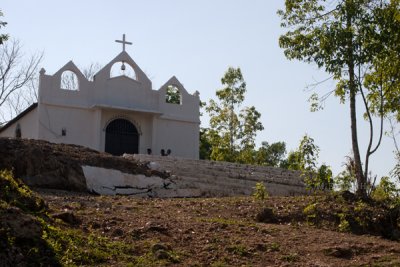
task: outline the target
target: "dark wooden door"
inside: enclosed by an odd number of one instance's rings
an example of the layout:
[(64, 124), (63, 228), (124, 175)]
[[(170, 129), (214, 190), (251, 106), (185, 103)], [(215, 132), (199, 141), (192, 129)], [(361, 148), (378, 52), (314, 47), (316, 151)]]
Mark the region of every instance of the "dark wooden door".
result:
[(109, 123), (106, 129), (105, 152), (115, 155), (119, 156), (125, 153), (132, 154), (137, 154), (139, 149), (139, 136), (138, 132), (136, 128), (132, 123), (127, 120), (123, 119), (117, 119)]

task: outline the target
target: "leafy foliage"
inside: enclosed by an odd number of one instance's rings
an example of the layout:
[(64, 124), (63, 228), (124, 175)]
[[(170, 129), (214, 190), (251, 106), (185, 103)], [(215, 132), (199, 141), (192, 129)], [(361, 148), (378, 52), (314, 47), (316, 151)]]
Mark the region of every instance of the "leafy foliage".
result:
[(212, 145), (210, 140), (213, 139), (209, 136), (210, 134), (210, 129), (206, 128), (201, 128), (200, 131), (200, 137), (199, 158), (203, 160), (210, 160), (211, 157)]
[(253, 196), (256, 200), (263, 200), (267, 198), (268, 197), (268, 193), (264, 184), (265, 183), (259, 182), (255, 184)]
[(291, 170), (297, 170), (301, 171), (305, 181), (306, 185), (309, 190), (333, 190), (333, 181), (332, 172), (329, 166), (325, 164), (320, 165), (322, 166), (317, 167), (317, 161), (319, 157), (319, 147), (314, 143), (314, 139), (305, 134), (301, 140), (298, 149), (289, 153), (288, 158), (285, 163), (287, 168)]
[[(369, 164), (369, 158), (378, 148), (381, 142), (383, 129), (383, 115), (399, 111), (400, 87), (398, 70), (400, 65), (399, 49), (400, 29), (399, 0), (339, 0), (335, 1), (317, 0), (285, 0), (285, 9), (278, 12), (282, 19), (282, 26), (289, 30), (279, 38), (279, 43), (287, 58), (299, 60), (309, 63), (315, 63), (318, 67), (329, 73), (336, 82), (336, 87), (333, 91), (342, 103), (349, 101), (350, 107), (351, 129), (351, 136), (354, 159), (355, 175), (358, 184), (357, 189), (359, 195), (366, 196), (366, 188)], [(368, 145), (363, 169), (359, 150), (356, 119), (357, 117), (356, 100), (360, 96), (365, 107), (365, 117), (368, 121), (370, 126), (370, 139)], [(372, 146), (374, 129), (372, 115), (380, 116), (380, 132), (376, 146)], [(316, 110), (320, 107), (317, 103), (318, 98), (315, 94), (310, 97), (312, 110)]]
[(372, 192), (371, 197), (372, 195), (372, 198), (378, 201), (389, 201), (399, 197), (400, 189), (398, 189), (395, 183), (391, 181), (389, 177), (382, 177), (380, 182)]
[(212, 147), (209, 159), (222, 161), (248, 163), (255, 163), (255, 157), (254, 152), (256, 132), (264, 129), (260, 121), (261, 114), (253, 107), (248, 107), (240, 108), (245, 98), (246, 84), (243, 78), (240, 68), (235, 68), (229, 67), (221, 80), (221, 84), (225, 87), (215, 92), (219, 102), (211, 100), (205, 110), (209, 113), (210, 119), (210, 128), (205, 136), (207, 136), (208, 140)]
[(181, 103), (181, 94), (178, 88), (174, 86), (170, 85), (169, 85), (166, 90), (166, 103), (175, 104), (180, 105)]
[(391, 172), (391, 176), (397, 178), (400, 183), (400, 156), (397, 152), (396, 157), (396, 162), (395, 166)]
[(351, 156), (346, 156), (346, 162), (342, 165), (346, 168), (336, 176), (335, 179), (336, 186), (338, 187), (339, 191), (353, 191), (356, 187), (356, 182), (354, 164), (354, 160)]
[(278, 142), (270, 144), (269, 143), (265, 141), (266, 142), (262, 142), (262, 146), (258, 149), (257, 154), (257, 164), (275, 167), (284, 167), (285, 164), (286, 146), (285, 142)]

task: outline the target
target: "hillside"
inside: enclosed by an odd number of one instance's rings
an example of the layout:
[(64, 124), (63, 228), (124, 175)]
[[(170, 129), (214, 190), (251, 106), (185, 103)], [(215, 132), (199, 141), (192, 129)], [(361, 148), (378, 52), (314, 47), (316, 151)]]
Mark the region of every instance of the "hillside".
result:
[[(366, 266), (400, 266), (400, 243), (379, 236), (367, 235), (357, 235), (352, 233), (352, 218), (358, 218), (359, 222), (365, 223), (365, 231), (376, 234), (388, 228), (383, 223), (387, 212), (378, 206), (363, 204), (353, 205), (341, 196), (295, 197), (274, 197), (264, 201), (257, 201), (250, 197), (195, 199), (141, 199), (124, 196), (96, 196), (83, 193), (40, 189), (37, 195), (18, 182), (5, 181), (2, 173), (2, 184), (0, 212), (0, 266), (37, 266), (41, 265), (59, 266)], [(344, 221), (336, 221), (338, 210), (346, 212), (347, 227), (343, 227)], [(369, 216), (383, 219), (375, 224), (368, 220)], [(309, 212), (310, 203), (317, 203), (318, 207)]]
[(56, 144), (41, 140), (23, 139), (6, 138), (0, 137), (0, 170), (4, 169), (13, 170), (14, 175), (24, 180), (28, 185), (33, 186), (40, 184), (41, 187), (79, 191), (86, 191), (86, 181), (81, 166), (86, 165), (107, 168), (112, 168), (126, 173), (137, 174), (143, 174), (147, 176), (155, 175), (165, 178), (165, 174), (154, 170), (150, 170), (146, 165), (133, 160), (128, 160), (121, 157), (115, 157), (109, 154), (93, 150), (82, 146), (66, 144)]
[[(92, 195), (84, 192), (37, 188), (33, 191), (7, 171), (1, 171), (0, 179), (0, 266), (224, 266), (400, 266), (400, 207), (384, 203), (359, 201), (350, 193), (289, 197), (270, 197), (264, 200), (257, 200), (251, 197), (159, 199)], [(150, 172), (144, 165), (75, 146), (55, 145), (46, 142), (27, 140), (12, 140), (2, 143), (0, 165), (3, 169), (11, 166), (18, 175), (34, 174), (40, 177), (41, 173), (56, 175), (68, 182), (68, 175), (63, 172), (56, 172), (58, 166), (77, 166), (86, 160), (104, 167), (114, 164), (132, 172)]]
[[(341, 229), (331, 215), (335, 214), (339, 208), (351, 210), (355, 207), (343, 199), (337, 199), (338, 207), (329, 210), (330, 206), (335, 205), (333, 199), (324, 196), (318, 197), (318, 202), (325, 214), (318, 225), (307, 221), (307, 216), (303, 216), (303, 211), (309, 202), (315, 203), (314, 197), (281, 197), (271, 198), (264, 202), (257, 201), (249, 197), (209, 199), (136, 199), (120, 196), (115, 197), (97, 196), (50, 191), (41, 191), (42, 195), (54, 212), (69, 210), (82, 221), (74, 228), (88, 236), (98, 236), (105, 237), (111, 242), (122, 242), (125, 248), (120, 254), (107, 258), (103, 265), (125, 266), (130, 263), (134, 266), (162, 266), (166, 265), (179, 266), (360, 266), (364, 265), (383, 266), (400, 266), (400, 243), (371, 235), (356, 235), (351, 233), (351, 229)], [(378, 216), (383, 210), (365, 204), (364, 211)], [(265, 207), (272, 207), (274, 216), (261, 216)], [(267, 223), (259, 222), (260, 220), (271, 221)], [(360, 220), (367, 220), (360, 216)]]

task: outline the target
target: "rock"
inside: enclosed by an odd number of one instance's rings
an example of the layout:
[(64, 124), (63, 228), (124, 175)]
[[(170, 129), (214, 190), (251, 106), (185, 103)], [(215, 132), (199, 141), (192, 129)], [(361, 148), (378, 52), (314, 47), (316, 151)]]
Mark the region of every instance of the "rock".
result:
[(258, 243), (256, 246), (256, 250), (261, 251), (263, 252), (267, 250), (267, 246), (266, 245), (262, 243)]
[(159, 260), (173, 260), (173, 258), (169, 252), (171, 251), (171, 247), (168, 245), (161, 243), (157, 243), (152, 246), (151, 250), (155, 258)]
[(349, 248), (339, 247), (336, 247), (332, 248), (327, 248), (323, 250), (324, 255), (339, 258), (350, 259), (353, 255), (353, 251)]
[(56, 213), (52, 215), (52, 218), (57, 219), (59, 219), (65, 222), (66, 223), (73, 225), (77, 225), (81, 223), (81, 220), (75, 216), (73, 212), (69, 211), (63, 211), (65, 212)]
[(259, 222), (270, 223), (276, 223), (277, 221), (277, 220), (272, 208), (264, 208), (263, 210), (259, 212), (256, 216), (256, 220)]
[(148, 231), (157, 232), (168, 235), (168, 228), (164, 226), (152, 223), (153, 222), (149, 222), (145, 224), (147, 225), (146, 226), (145, 230)]
[(158, 251), (162, 251), (162, 250), (166, 251), (170, 250), (170, 246), (166, 245), (162, 243), (157, 243), (153, 245), (151, 249), (153, 253), (157, 252)]
[(148, 168), (152, 170), (161, 171), (162, 171), (160, 164), (156, 162), (149, 162), (147, 165)]
[(111, 234), (113, 237), (118, 237), (124, 235), (124, 231), (122, 229), (118, 228), (114, 230), (113, 231)]
[(98, 229), (102, 226), (97, 222), (92, 222), (91, 225), (92, 228), (94, 229)]
[(170, 259), (170, 255), (167, 251), (163, 250), (159, 250), (155, 252), (154, 251), (154, 255), (156, 259), (161, 260), (166, 259)]

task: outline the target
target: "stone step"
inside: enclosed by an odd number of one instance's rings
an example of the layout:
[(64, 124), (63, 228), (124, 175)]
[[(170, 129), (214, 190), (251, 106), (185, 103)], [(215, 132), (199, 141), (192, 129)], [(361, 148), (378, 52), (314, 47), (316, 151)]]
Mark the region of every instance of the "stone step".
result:
[(198, 179), (225, 179), (242, 180), (246, 181), (259, 182), (274, 183), (291, 185), (298, 186), (303, 186), (303, 182), (292, 179), (287, 179), (283, 177), (279, 177), (273, 178), (271, 177), (258, 175), (254, 176), (248, 176), (232, 175), (213, 173), (201, 173), (185, 172), (180, 171), (176, 172), (171, 173), (179, 177), (179, 176), (194, 177)]
[(239, 170), (248, 171), (267, 172), (271, 171), (272, 172), (293, 172), (286, 170), (282, 169), (268, 166), (264, 166), (241, 164), (224, 162), (220, 162), (203, 160), (196, 160), (180, 158), (172, 157), (151, 156), (147, 155), (133, 155), (132, 158), (138, 159), (142, 161), (157, 161), (161, 165), (167, 166), (182, 165), (183, 161), (187, 166), (192, 165), (201, 167), (208, 166), (213, 169), (228, 170), (235, 170), (235, 169)]
[(124, 157), (145, 162), (156, 162), (158, 166), (158, 170), (165, 170), (170, 171), (179, 186), (180, 189), (199, 189), (202, 195), (211, 196), (216, 196), (244, 194), (248, 195), (252, 193), (257, 182), (263, 182), (266, 186), (268, 193), (275, 195), (296, 195), (305, 193), (305, 189), (303, 180), (300, 176), (300, 172), (265, 166), (258, 166), (234, 163), (187, 159), (174, 157), (169, 156), (165, 157), (149, 155), (128, 155)]

